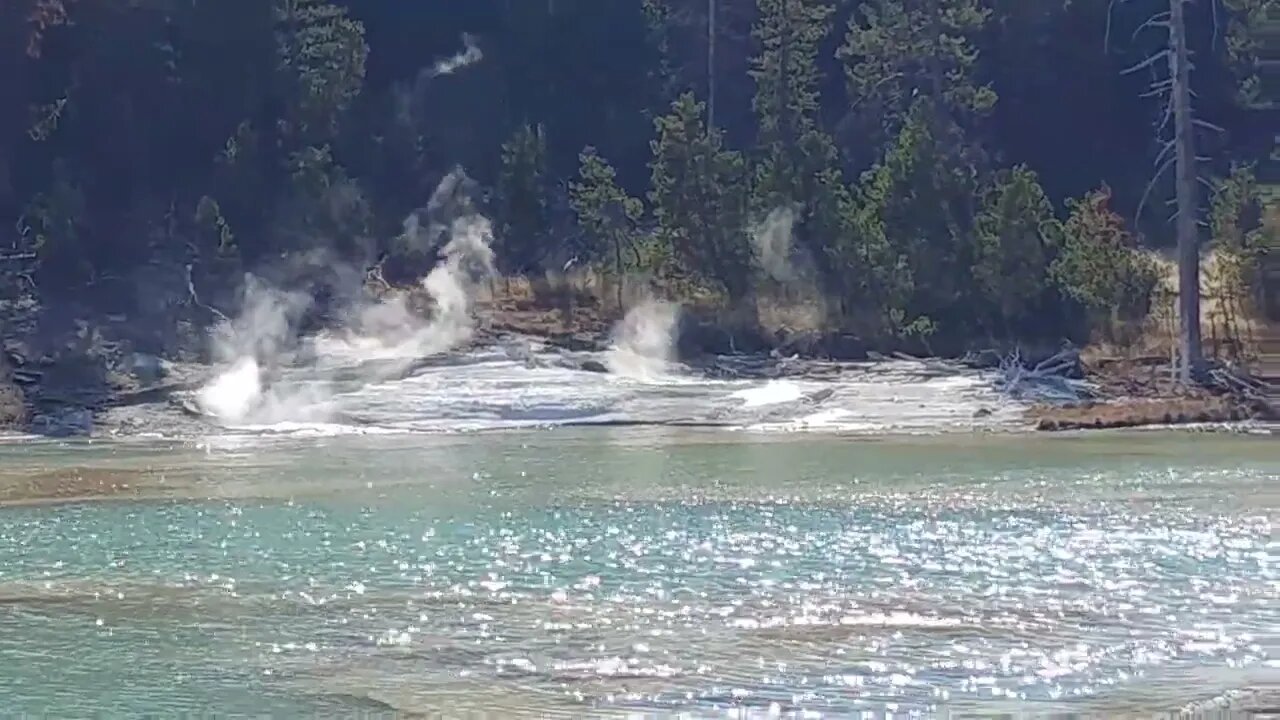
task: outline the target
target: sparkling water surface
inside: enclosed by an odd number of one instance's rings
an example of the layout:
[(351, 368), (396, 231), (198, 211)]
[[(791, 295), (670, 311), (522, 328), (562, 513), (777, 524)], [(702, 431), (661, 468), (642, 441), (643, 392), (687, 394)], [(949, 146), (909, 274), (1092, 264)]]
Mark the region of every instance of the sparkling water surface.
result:
[[(1050, 438), (970, 435), (927, 438), (786, 437), (672, 429), (561, 429), (536, 432), (199, 442), (22, 443), (0, 447), (0, 485), (35, 488), (0, 509), (0, 704), (5, 712), (69, 717), (214, 712), (224, 715), (395, 715), (519, 717), (909, 717), (1102, 715), (1171, 710), (1240, 687), (1280, 682), (1280, 595), (1273, 525), (1280, 502), (1280, 446), (1270, 438), (1153, 433)], [(101, 477), (118, 489), (103, 497)]]

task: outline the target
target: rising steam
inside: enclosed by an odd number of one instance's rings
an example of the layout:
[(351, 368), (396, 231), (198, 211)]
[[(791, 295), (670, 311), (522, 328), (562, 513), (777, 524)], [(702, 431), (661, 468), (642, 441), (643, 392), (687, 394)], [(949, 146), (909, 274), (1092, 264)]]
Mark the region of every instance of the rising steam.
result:
[(463, 50), (448, 58), (438, 61), (433, 67), (430, 73), (431, 78), (445, 75), (449, 75), (461, 69), (479, 62), (483, 59), (483, 54), (472, 35), (464, 32), (462, 39), (464, 46)]
[[(462, 182), (460, 170), (445, 179), (425, 211), (428, 219), (425, 229), (416, 212), (406, 223), (406, 241), (414, 244), (448, 236), (440, 252), (441, 260), (419, 284), (434, 306), (427, 315), (412, 309), (412, 293), (393, 293), (378, 300), (359, 293), (342, 314), (346, 321), (340, 329), (323, 332), (312, 338), (299, 339), (299, 322), (313, 301), (309, 295), (277, 289), (252, 276), (247, 277), (241, 314), (217, 329), (213, 336), (215, 356), (225, 369), (198, 392), (196, 400), (199, 410), (232, 425), (270, 425), (285, 422), (327, 422), (333, 420), (337, 377), (363, 385), (399, 377), (419, 359), (453, 349), (469, 339), (473, 330), (471, 308), (478, 284), (493, 272), (492, 230), (488, 220), (471, 212), (446, 222), (443, 213)], [(290, 381), (278, 377), (286, 370), (303, 371), (302, 379)]]
[(674, 360), (675, 332), (679, 314), (679, 307), (671, 303), (653, 300), (647, 300), (632, 308), (614, 330), (612, 345), (606, 356), (606, 365), (613, 374), (633, 379), (650, 381), (670, 375), (671, 366)]
[(798, 276), (791, 260), (793, 245), (793, 232), (795, 221), (795, 212), (790, 207), (780, 207), (770, 211), (764, 221), (750, 229), (750, 237), (760, 266), (770, 278), (781, 283), (793, 282)]

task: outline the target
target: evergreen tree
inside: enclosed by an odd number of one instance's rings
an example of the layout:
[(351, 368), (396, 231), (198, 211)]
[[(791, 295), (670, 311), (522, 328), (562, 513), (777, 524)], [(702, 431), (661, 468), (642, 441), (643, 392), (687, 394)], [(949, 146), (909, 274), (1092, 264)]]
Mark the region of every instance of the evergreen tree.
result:
[(687, 92), (672, 104), (670, 113), (655, 120), (658, 138), (651, 143), (653, 154), (650, 199), (658, 229), (659, 241), (671, 248), (674, 256), (684, 269), (699, 279), (716, 283), (724, 289), (732, 303), (748, 297), (753, 283), (752, 256), (746, 232), (747, 220), (746, 164), (741, 154), (723, 149), (720, 131), (706, 126), (704, 119), (705, 106)]
[(983, 205), (975, 221), (975, 247), (973, 275), (997, 323), (993, 330), (1002, 331), (1007, 338), (1015, 328), (1031, 332), (1034, 328), (1018, 326), (1036, 317), (1047, 288), (1048, 263), (1058, 241), (1061, 229), (1035, 173), (1023, 165), (998, 174), (986, 192)]
[(993, 89), (977, 81), (977, 52), (973, 39), (991, 14), (978, 0), (873, 0), (850, 17), (848, 34), (838, 54), (844, 61), (855, 126), (863, 128), (870, 138), (887, 138), (899, 173), (892, 178), (896, 193), (875, 197), (885, 230), (910, 269), (913, 290), (900, 318), (913, 333), (940, 333), (955, 343), (977, 329), (974, 317), (983, 295), (972, 272), (978, 251), (975, 245), (976, 199), (990, 172), (986, 151), (976, 140), (977, 121), (991, 111), (996, 99)]
[(757, 152), (761, 155), (754, 169), (752, 207), (755, 217), (763, 217), (779, 207), (797, 208), (793, 231), (797, 246), (807, 252), (820, 272), (822, 288), (830, 295), (837, 295), (842, 283), (828, 250), (844, 228), (839, 218), (843, 181), (837, 166), (835, 144), (819, 125), (821, 75), (817, 62), (820, 45), (830, 31), (833, 8), (823, 0), (758, 0), (759, 19), (753, 33), (760, 46), (760, 55), (754, 60), (751, 74), (756, 84), (755, 108), (758, 122)]
[(365, 41), (363, 25), (349, 17), (346, 9), (323, 0), (276, 0), (276, 6), (279, 68), (288, 94), (292, 100), (288, 119), (290, 131), (305, 141), (332, 138), (337, 132), (340, 118), (351, 106), (363, 88), (369, 48)]
[(905, 122), (918, 97), (930, 98), (937, 134), (944, 129), (959, 136), (950, 140), (958, 146), (964, 143), (963, 132), (969, 130), (974, 119), (988, 113), (997, 101), (993, 88), (978, 81), (976, 69), (979, 54), (973, 40), (991, 16), (981, 0), (871, 0), (851, 16), (845, 41), (836, 54), (844, 61), (854, 124), (869, 132), (874, 140), (892, 137)]
[(1121, 337), (1124, 326), (1143, 317), (1148, 310), (1159, 278), (1158, 270), (1153, 261), (1137, 249), (1135, 240), (1126, 228), (1122, 218), (1110, 208), (1111, 190), (1104, 186), (1078, 200), (1068, 200), (1069, 216), (1064, 226), (1062, 248), (1050, 266), (1051, 277), (1064, 294), (1082, 305), (1103, 335), (1113, 340)]
[(547, 231), (549, 223), (548, 194), (546, 190), (547, 154), (545, 135), (541, 125), (535, 127), (525, 124), (502, 147), (501, 166), (497, 190), (499, 231), (497, 254), (505, 271), (519, 273), (529, 272), (537, 267), (543, 254), (547, 251)]
[(579, 228), (587, 240), (586, 249), (587, 259), (603, 263), (615, 277), (618, 308), (623, 306), (621, 279), (629, 269), (641, 270), (641, 260), (636, 245), (638, 241), (638, 227), (644, 209), (641, 201), (626, 194), (618, 185), (615, 170), (592, 146), (583, 150), (580, 159), (579, 180), (570, 184), (570, 201), (577, 218)]

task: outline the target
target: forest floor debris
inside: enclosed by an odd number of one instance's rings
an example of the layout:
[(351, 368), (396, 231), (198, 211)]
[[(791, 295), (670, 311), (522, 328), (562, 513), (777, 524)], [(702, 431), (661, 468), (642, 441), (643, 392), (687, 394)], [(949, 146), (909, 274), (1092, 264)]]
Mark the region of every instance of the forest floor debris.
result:
[[(1265, 397), (1263, 385), (1237, 369), (1211, 363), (1200, 386), (1186, 389), (1177, 383), (1167, 359), (1150, 357), (1130, 359), (1110, 358), (1082, 363), (1083, 385), (1088, 391), (1076, 398), (1046, 397), (1035, 403), (1028, 414), (1037, 429), (1047, 431), (1122, 428), (1168, 425), (1237, 423), (1248, 420), (1273, 421), (1277, 419), (1275, 406)], [(1042, 377), (1032, 382), (1044, 382)]]

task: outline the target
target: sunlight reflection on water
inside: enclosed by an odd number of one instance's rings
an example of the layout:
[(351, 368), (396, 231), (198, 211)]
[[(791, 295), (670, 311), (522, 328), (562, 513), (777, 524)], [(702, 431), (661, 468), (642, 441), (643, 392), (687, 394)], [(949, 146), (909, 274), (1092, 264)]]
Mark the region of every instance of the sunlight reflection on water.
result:
[(734, 442), (607, 441), (601, 433), (451, 439), (435, 445), (351, 438), (225, 457), (104, 447), (73, 457), (79, 464), (98, 456), (118, 469), (168, 458), (172, 469), (201, 475), (201, 488), (240, 483), (246, 492), (209, 500), (94, 503), (0, 509), (0, 694), (17, 712), (160, 712), (210, 708), (264, 712), (441, 711), (500, 715), (762, 717), (942, 716), (968, 708), (1115, 712), (1174, 708), (1237, 686), (1277, 658), (1280, 603), (1273, 536), (1275, 463), (1243, 441), (1217, 440), (1191, 451), (1165, 439), (1131, 440), (1122, 455), (1103, 443), (779, 442), (752, 447)]

